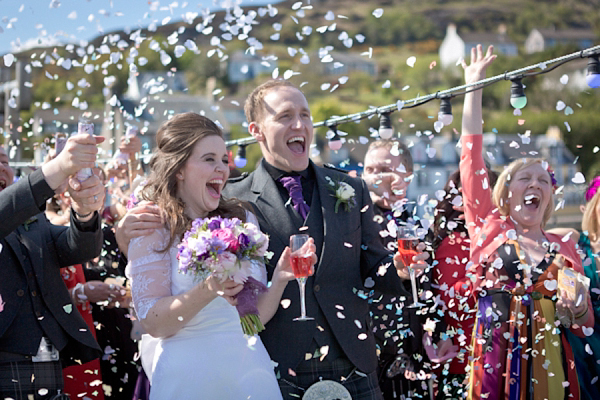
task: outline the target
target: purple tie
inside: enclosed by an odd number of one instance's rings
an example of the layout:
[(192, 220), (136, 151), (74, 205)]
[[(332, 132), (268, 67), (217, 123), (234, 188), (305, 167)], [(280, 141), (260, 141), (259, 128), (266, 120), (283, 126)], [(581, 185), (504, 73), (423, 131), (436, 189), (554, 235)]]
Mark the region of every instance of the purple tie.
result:
[(294, 209), (300, 214), (303, 219), (305, 219), (310, 209), (308, 205), (305, 202), (303, 197), (302, 188), (299, 174), (294, 176), (282, 177), (279, 180), (283, 185), (288, 192), (292, 202)]

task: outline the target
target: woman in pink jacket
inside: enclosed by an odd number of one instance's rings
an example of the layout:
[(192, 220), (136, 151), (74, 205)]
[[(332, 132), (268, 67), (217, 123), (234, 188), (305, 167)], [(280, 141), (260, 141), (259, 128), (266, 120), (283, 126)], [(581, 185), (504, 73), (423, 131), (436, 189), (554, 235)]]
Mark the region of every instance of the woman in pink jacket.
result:
[[(543, 159), (526, 158), (513, 161), (500, 175), (492, 191), (484, 164), (482, 138), (481, 90), (466, 94), (462, 130), (462, 150), (460, 166), (466, 222), (471, 242), (467, 278), (453, 287), (461, 296), (477, 296), (477, 312), (470, 358), (469, 399), (580, 399), (579, 389), (571, 348), (564, 334), (566, 328), (580, 336), (588, 334), (595, 323), (587, 291), (581, 291), (577, 304), (562, 295), (557, 297), (557, 277), (559, 268), (571, 268), (583, 274), (581, 260), (572, 241), (562, 242), (560, 236), (545, 232), (544, 227), (553, 211), (553, 174), (547, 163)], [(495, 58), (491, 45), (484, 57), (481, 45), (472, 50), (470, 66), (463, 61), (466, 84), (483, 79), (488, 66)], [(557, 313), (570, 316), (561, 324), (556, 317)]]

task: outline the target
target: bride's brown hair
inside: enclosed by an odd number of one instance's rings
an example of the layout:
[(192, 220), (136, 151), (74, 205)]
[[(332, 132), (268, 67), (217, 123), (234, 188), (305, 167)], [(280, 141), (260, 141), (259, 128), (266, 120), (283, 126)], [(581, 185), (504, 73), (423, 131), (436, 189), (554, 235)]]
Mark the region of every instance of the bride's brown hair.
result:
[[(184, 213), (185, 204), (177, 195), (177, 188), (178, 182), (176, 175), (183, 167), (191, 155), (196, 144), (200, 140), (209, 136), (216, 136), (223, 138), (222, 131), (213, 121), (196, 113), (190, 112), (176, 115), (161, 125), (156, 136), (157, 147), (149, 164), (151, 172), (141, 194), (142, 199), (155, 203), (162, 210), (170, 236), (168, 246), (160, 251), (166, 251), (170, 248), (175, 240), (191, 227), (192, 220)], [(246, 218), (245, 209), (242, 203), (235, 199), (225, 199), (221, 197), (218, 208), (208, 213), (208, 217), (217, 216), (238, 218), (244, 222)]]

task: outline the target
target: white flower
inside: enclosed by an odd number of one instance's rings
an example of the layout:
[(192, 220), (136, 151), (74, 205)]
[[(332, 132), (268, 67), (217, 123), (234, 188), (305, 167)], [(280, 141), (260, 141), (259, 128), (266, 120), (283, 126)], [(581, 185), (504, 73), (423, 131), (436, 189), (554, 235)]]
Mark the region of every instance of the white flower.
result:
[(348, 211), (354, 206), (356, 205), (355, 195), (355, 191), (353, 187), (349, 184), (343, 181), (339, 181), (333, 185), (332, 189), (334, 193), (333, 196), (337, 199), (334, 210), (336, 214), (340, 205), (342, 205), (345, 210)]
[(347, 201), (351, 199), (355, 195), (355, 191), (354, 188), (347, 183), (345, 182), (339, 182), (339, 185), (336, 191), (336, 197), (342, 201)]

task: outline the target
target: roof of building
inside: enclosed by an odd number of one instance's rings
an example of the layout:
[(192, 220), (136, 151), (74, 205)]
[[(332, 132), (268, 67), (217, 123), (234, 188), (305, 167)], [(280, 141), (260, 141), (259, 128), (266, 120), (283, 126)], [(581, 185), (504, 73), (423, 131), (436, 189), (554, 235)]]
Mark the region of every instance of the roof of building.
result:
[(567, 29), (563, 30), (547, 29), (537, 29), (543, 37), (547, 39), (577, 40), (586, 39), (593, 40), (597, 39), (597, 35), (590, 29)]

